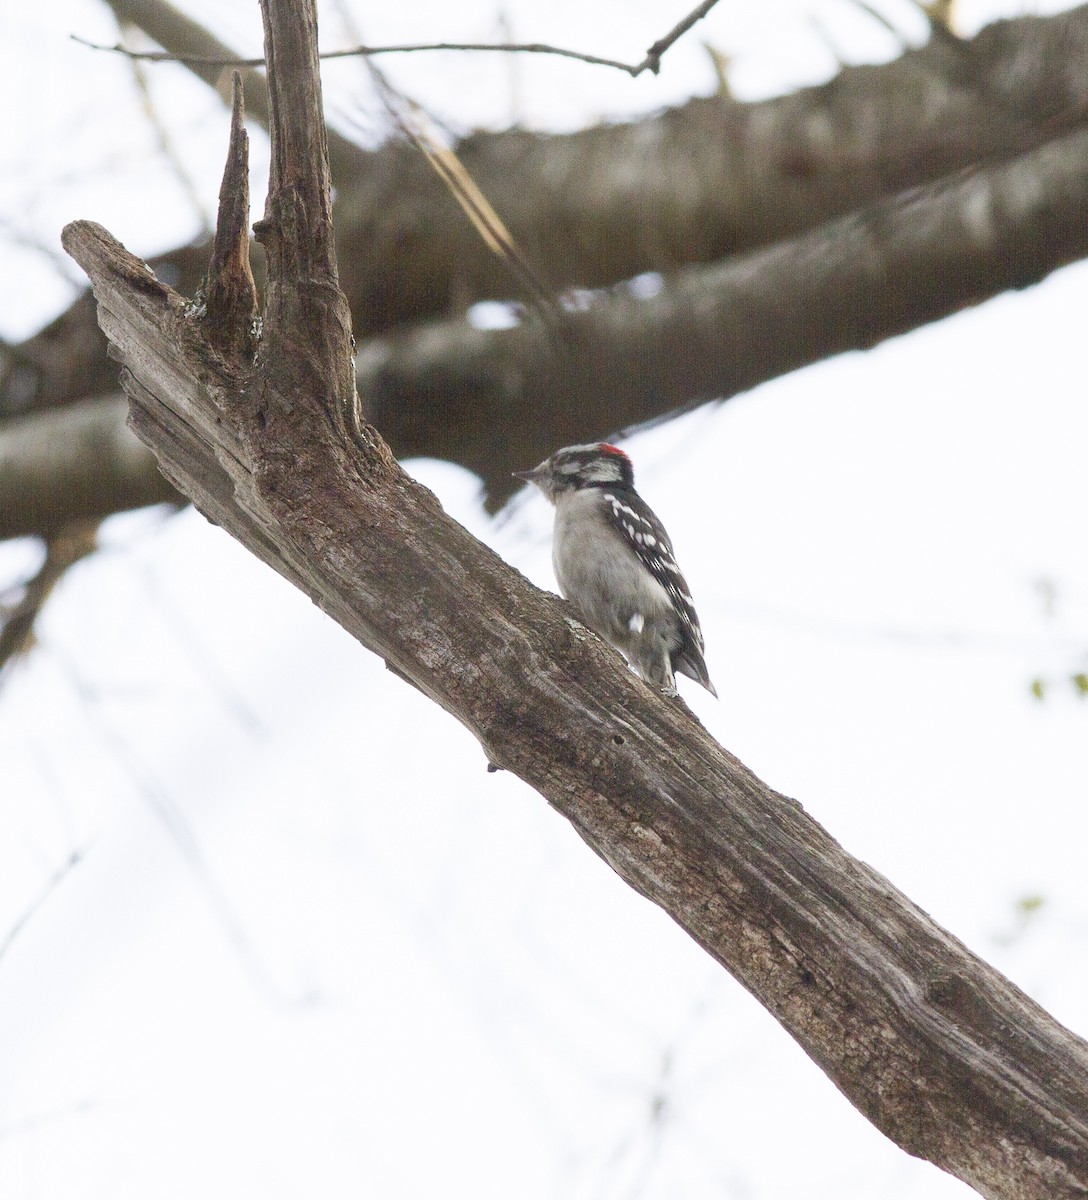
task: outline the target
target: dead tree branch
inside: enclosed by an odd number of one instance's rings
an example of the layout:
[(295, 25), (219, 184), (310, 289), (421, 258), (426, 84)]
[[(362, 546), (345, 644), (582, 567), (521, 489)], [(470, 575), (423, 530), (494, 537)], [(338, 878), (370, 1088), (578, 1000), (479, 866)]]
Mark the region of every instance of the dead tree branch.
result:
[(937, 926), (880, 876), (849, 856), (795, 803), (771, 791), (713, 741), (684, 708), (653, 693), (572, 619), (563, 603), (536, 590), (444, 515), (431, 494), (406, 478), (375, 430), (358, 419), (352, 380), (347, 304), (336, 283), (312, 3), (267, 0), (265, 11), (274, 146), (271, 188), (260, 234), (270, 257), (265, 332), (256, 364), (210, 347), (190, 307), (97, 225), (79, 221), (65, 229), (64, 245), (91, 276), (104, 329), (123, 360), (135, 427), (199, 507), (304, 591), (396, 671), (469, 727), (493, 761), (536, 787), (621, 877), (664, 909), (765, 1004), (861, 1111), (909, 1152), (929, 1159), (996, 1200), (1082, 1200), (1088, 1189), (1088, 1046)]
[(249, 260), (249, 213), (248, 136), (244, 127), (243, 84), (237, 70), (232, 77), (232, 115), (227, 163), (220, 191), (218, 217), (214, 238), (203, 312), (201, 320), (208, 341), (228, 359), (252, 357), (257, 345), (256, 318), (258, 309), (256, 288)]

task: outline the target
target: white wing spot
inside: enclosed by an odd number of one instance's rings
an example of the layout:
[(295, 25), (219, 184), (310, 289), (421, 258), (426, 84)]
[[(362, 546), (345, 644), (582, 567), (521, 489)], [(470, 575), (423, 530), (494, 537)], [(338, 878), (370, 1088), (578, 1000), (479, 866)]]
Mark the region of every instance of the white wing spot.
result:
[(605, 498), (610, 502), (617, 517), (622, 513), (640, 523), (643, 523), (640, 515), (633, 509), (619, 501), (617, 497), (610, 493), (605, 493)]
[(642, 632), (644, 628), (645, 619), (643, 614), (636, 612), (630, 618), (628, 622), (628, 627), (631, 632), (637, 634)]

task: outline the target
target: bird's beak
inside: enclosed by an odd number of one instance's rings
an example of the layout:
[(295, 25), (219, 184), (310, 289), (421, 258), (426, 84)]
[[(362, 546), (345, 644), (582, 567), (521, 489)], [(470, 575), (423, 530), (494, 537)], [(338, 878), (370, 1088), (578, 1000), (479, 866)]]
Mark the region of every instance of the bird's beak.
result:
[(512, 472), (513, 477), (515, 477), (527, 482), (531, 483), (535, 482), (539, 468), (527, 471), (518, 471)]

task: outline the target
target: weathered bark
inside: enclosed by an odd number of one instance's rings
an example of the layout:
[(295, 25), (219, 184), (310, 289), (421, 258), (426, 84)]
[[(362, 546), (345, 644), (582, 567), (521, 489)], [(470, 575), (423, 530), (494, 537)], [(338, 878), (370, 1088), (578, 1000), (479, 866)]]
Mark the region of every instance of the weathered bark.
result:
[(235, 71), (232, 82), (232, 116), (227, 163), (220, 191), (218, 217), (200, 321), (208, 342), (228, 359), (253, 357), (258, 343), (256, 321), (258, 310), (256, 289), (249, 258), (249, 215), (248, 136), (244, 127), (244, 106), (241, 74)]
[(104, 329), (123, 360), (135, 427), (198, 507), (297, 585), (400, 674), (462, 721), (479, 739), (490, 759), (534, 785), (622, 877), (665, 910), (764, 1003), (861, 1111), (898, 1144), (1001, 1200), (1070, 1200), (1088, 1195), (1088, 1047), (927, 917), (879, 875), (850, 857), (795, 803), (770, 790), (712, 740), (684, 707), (647, 689), (553, 597), (541, 593), (444, 515), (432, 495), (405, 476), (374, 429), (360, 422), (351, 387), (347, 310), (338, 289), (330, 234), (311, 3), (267, 0), (275, 165), (262, 236), (270, 250), (270, 300), (258, 362), (228, 361), (208, 345), (190, 308), (99, 227), (81, 221), (65, 229), (64, 244), (91, 276)]

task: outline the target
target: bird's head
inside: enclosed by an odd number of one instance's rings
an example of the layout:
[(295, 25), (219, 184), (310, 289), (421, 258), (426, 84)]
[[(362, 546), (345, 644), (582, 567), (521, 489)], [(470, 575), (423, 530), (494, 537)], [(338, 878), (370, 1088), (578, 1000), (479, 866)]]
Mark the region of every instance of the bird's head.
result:
[(532, 470), (514, 473), (516, 477), (535, 484), (553, 504), (563, 492), (593, 487), (633, 488), (633, 467), (630, 459), (624, 451), (608, 443), (595, 443), (568, 447), (558, 450)]

